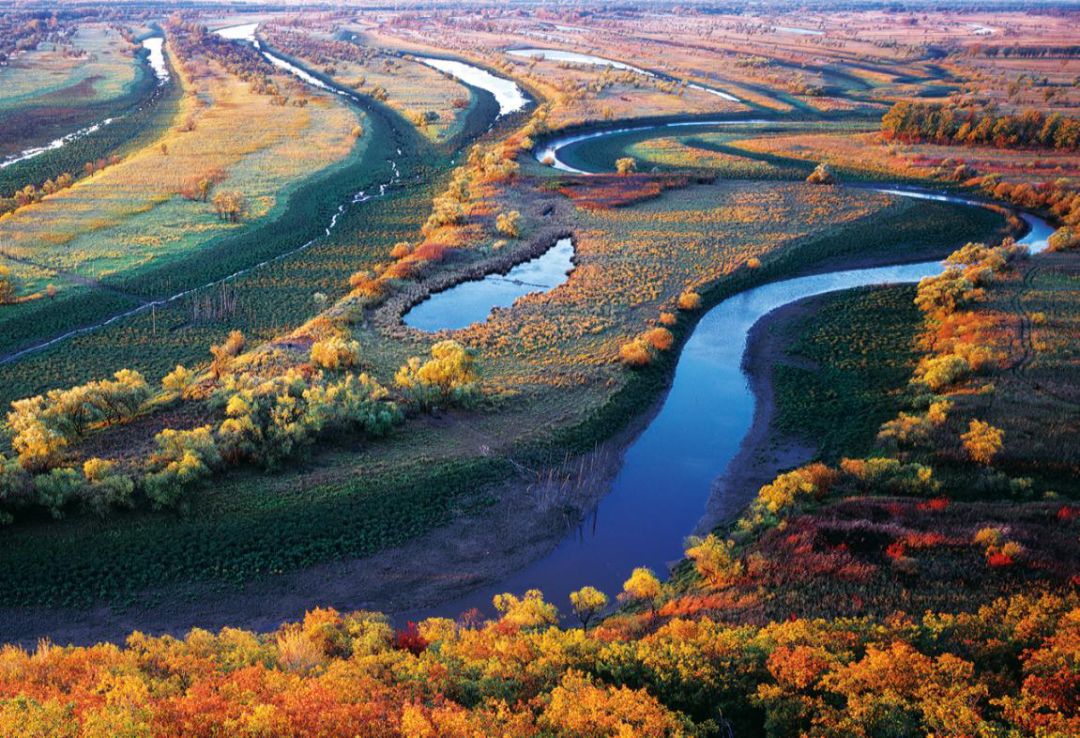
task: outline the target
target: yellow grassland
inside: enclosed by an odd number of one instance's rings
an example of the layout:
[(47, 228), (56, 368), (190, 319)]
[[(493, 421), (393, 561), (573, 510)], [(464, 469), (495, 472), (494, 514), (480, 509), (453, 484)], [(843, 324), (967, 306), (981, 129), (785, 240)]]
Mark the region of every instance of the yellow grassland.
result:
[[(219, 221), (209, 204), (185, 200), (177, 194), (190, 181), (219, 171), (225, 176), (216, 188), (241, 191), (250, 205), (249, 220), (265, 215), (274, 205), (284, 186), (344, 158), (356, 143), (351, 131), (358, 121), (358, 114), (334, 96), (301, 91), (311, 97), (308, 106), (271, 106), (270, 97), (253, 93), (246, 83), (220, 69), (203, 64), (194, 78), (180, 77), (186, 92), (173, 126), (155, 143), (43, 200), (0, 217), (0, 252), (50, 268), (66, 270), (97, 278), (142, 265), (181, 249), (196, 247), (227, 230), (245, 227)], [(194, 130), (180, 130), (188, 120), (194, 121)], [(290, 88), (295, 83), (282, 77), (278, 83)]]
[(1042, 182), (1063, 179), (1074, 184), (1080, 180), (1080, 156), (1061, 152), (1037, 152), (987, 147), (963, 147), (928, 144), (883, 143), (877, 133), (798, 133), (800, 134), (763, 136), (726, 142), (732, 147), (758, 153), (765, 153), (830, 164), (843, 167), (871, 170), (882, 174), (931, 179), (942, 175), (940, 163), (948, 159), (954, 167), (962, 163), (972, 168), (977, 176), (995, 172), (1008, 182)]

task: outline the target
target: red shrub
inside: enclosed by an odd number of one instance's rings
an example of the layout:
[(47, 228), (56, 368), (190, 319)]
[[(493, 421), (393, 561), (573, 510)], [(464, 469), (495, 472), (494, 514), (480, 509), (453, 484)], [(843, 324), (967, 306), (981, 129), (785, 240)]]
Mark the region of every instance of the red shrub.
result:
[(396, 632), (394, 642), (395, 648), (408, 651), (414, 655), (418, 655), (427, 648), (428, 642), (420, 633), (415, 622), (409, 621), (405, 629)]
[(893, 560), (896, 561), (903, 559), (906, 553), (907, 547), (905, 541), (895, 541), (888, 545), (885, 552), (888, 557)]
[(914, 549), (921, 549), (930, 548), (941, 545), (946, 541), (944, 536), (935, 532), (915, 532), (907, 535), (904, 540), (905, 544)]
[(1014, 561), (1012, 557), (1006, 554), (998, 552), (992, 552), (987, 555), (987, 562), (989, 566), (997, 568), (1010, 566), (1014, 564)]
[(445, 245), (441, 243), (427, 241), (417, 247), (413, 253), (414, 259), (436, 262), (442, 261), (445, 256), (447, 249)]

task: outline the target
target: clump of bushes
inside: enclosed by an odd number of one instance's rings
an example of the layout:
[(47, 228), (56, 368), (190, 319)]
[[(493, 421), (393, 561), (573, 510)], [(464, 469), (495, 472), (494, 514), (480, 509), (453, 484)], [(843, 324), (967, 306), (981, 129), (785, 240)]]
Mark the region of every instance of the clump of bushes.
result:
[(315, 342), (310, 349), (310, 357), (312, 364), (322, 369), (335, 371), (355, 366), (359, 363), (360, 346), (356, 340), (349, 340), (341, 336), (332, 336)]
[(115, 373), (112, 380), (95, 381), (67, 389), (50, 390), (47, 394), (15, 401), (7, 417), (8, 426), (12, 435), (12, 448), (18, 453), (20, 464), (29, 471), (43, 471), (55, 464), (64, 450), (71, 444), (82, 438), (93, 427), (130, 420), (150, 395), (150, 389), (142, 374), (125, 369)]
[(521, 213), (515, 209), (508, 212), (500, 213), (496, 219), (496, 230), (503, 235), (512, 238), (517, 238), (520, 234)]
[(824, 163), (819, 163), (813, 171), (806, 179), (807, 183), (829, 185), (835, 184), (838, 180), (834, 172), (828, 164)]
[(426, 361), (420, 357), (411, 357), (406, 364), (399, 369), (395, 376), (395, 382), (410, 401), (425, 409), (442, 404), (468, 405), (475, 401), (479, 391), (473, 353), (456, 341), (449, 340), (436, 343), (431, 350), (431, 358)]
[(1056, 252), (1075, 250), (1080, 246), (1080, 228), (1073, 226), (1063, 226), (1055, 231), (1048, 239), (1048, 250)]
[(653, 357), (653, 353), (649, 345), (639, 338), (636, 338), (620, 346), (620, 358), (622, 362), (628, 366), (635, 367), (645, 366), (652, 362)]
[(156, 509), (180, 507), (186, 493), (199, 482), (209, 476), (212, 469), (220, 464), (221, 458), (210, 425), (188, 430), (165, 429), (154, 437), (158, 449), (149, 462), (150, 471), (142, 480), (143, 490)]
[(670, 331), (662, 327), (657, 327), (648, 330), (624, 344), (620, 348), (620, 358), (624, 364), (632, 367), (645, 366), (652, 362), (658, 353), (670, 350), (674, 342), (674, 338)]
[(684, 291), (679, 297), (677, 301), (677, 305), (680, 310), (689, 312), (699, 310), (702, 304), (701, 296), (696, 291)]

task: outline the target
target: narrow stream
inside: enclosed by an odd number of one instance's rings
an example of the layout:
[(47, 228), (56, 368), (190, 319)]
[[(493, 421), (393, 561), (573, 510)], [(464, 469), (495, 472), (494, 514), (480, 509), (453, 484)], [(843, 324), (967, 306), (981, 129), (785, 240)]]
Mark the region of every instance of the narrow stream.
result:
[[(751, 327), (771, 311), (801, 299), (828, 292), (878, 284), (911, 283), (942, 271), (942, 263), (931, 261), (904, 265), (841, 271), (774, 282), (734, 295), (710, 310), (697, 325), (679, 357), (671, 389), (657, 415), (628, 449), (611, 488), (592, 513), (549, 554), (503, 580), (454, 601), (406, 617), (455, 616), (473, 607), (488, 612), (494, 594), (540, 588), (550, 600), (566, 611), (570, 592), (588, 584), (614, 595), (635, 566), (648, 566), (663, 575), (668, 564), (682, 557), (684, 537), (693, 531), (705, 509), (714, 481), (724, 473), (752, 424), (755, 399), (741, 365)], [(1053, 227), (1039, 217), (1020, 213), (1031, 229), (1020, 241), (1034, 253), (1044, 249)], [(952, 202), (977, 207), (981, 204), (941, 193), (898, 187), (878, 190), (899, 196)], [(600, 135), (615, 135), (618, 130), (561, 138), (547, 147), (559, 166), (558, 153), (566, 145)]]
[(523, 295), (549, 291), (564, 283), (573, 269), (574, 246), (570, 237), (559, 240), (542, 255), (517, 265), (504, 275), (490, 274), (479, 280), (468, 281), (434, 294), (411, 309), (402, 319), (405, 324), (424, 331), (455, 330), (486, 320), (495, 307), (509, 307)]

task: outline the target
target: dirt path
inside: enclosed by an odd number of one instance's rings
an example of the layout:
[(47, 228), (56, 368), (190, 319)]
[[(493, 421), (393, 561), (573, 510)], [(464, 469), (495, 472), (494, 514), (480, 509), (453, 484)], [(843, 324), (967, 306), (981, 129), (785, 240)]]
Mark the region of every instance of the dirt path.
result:
[(1038, 353), (1033, 341), (1034, 320), (1024, 305), (1024, 299), (1035, 287), (1035, 281), (1042, 271), (1042, 266), (1038, 263), (1033, 265), (1028, 261), (1029, 266), (1024, 272), (1022, 280), (1013, 293), (1011, 301), (1013, 311), (1019, 318), (1018, 342), (1022, 353), (1009, 369), (1010, 373), (1033, 393), (1041, 394), (1052, 402), (1075, 410), (1079, 406), (1070, 399), (1062, 397), (1029, 376), (1028, 370)]

